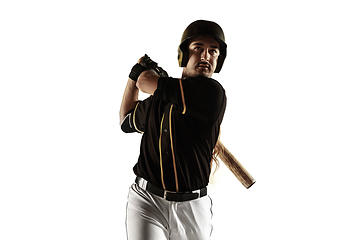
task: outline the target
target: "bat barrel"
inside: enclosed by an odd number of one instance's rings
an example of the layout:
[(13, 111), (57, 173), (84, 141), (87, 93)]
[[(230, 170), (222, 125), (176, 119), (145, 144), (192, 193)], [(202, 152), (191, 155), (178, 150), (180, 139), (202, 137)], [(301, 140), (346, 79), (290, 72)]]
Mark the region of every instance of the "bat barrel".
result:
[(243, 185), (247, 189), (251, 187), (256, 181), (251, 175), (243, 166), (231, 153), (219, 140), (218, 143), (223, 150), (225, 150), (218, 154), (220, 158), (223, 162), (235, 176)]

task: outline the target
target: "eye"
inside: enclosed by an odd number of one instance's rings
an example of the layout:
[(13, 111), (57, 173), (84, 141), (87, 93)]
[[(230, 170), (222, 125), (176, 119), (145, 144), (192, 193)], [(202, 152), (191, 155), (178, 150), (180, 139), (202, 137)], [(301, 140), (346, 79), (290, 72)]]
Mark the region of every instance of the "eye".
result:
[(218, 54), (218, 50), (217, 49), (213, 49), (209, 51), (214, 55), (217, 55)]

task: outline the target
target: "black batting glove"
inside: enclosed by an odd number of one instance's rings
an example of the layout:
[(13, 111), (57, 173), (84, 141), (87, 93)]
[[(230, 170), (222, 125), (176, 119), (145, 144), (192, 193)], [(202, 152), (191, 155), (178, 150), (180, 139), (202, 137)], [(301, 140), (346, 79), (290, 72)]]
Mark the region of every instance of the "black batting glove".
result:
[(133, 67), (129, 75), (129, 78), (136, 82), (139, 76), (143, 71), (147, 70), (147, 68), (142, 65), (138, 63), (136, 63)]
[(129, 78), (136, 82), (139, 76), (143, 71), (148, 70), (154, 70), (159, 76), (164, 77), (168, 77), (168, 76), (167, 72), (160, 67), (159, 67), (157, 63), (151, 59), (150, 58), (146, 53), (142, 59), (141, 59), (140, 63), (135, 64), (132, 69), (129, 75)]
[(149, 69), (153, 70), (161, 77), (168, 77), (168, 75), (166, 71), (160, 67), (158, 66), (157, 62), (153, 61), (146, 53), (144, 57), (141, 62), (141, 63)]

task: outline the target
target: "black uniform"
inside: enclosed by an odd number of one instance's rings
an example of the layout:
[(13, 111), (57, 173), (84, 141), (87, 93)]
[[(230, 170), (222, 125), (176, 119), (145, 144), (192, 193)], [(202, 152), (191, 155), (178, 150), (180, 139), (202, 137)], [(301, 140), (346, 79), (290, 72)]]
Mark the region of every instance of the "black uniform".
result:
[(201, 77), (180, 79), (160, 77), (157, 89), (153, 95), (143, 101), (139, 101), (136, 106), (127, 116), (122, 125), (122, 131), (127, 132), (138, 132), (143, 133), (138, 163), (134, 167), (134, 173), (160, 188), (176, 192), (191, 191), (207, 187), (209, 180), (212, 153), (217, 141), (226, 106), (226, 96), (225, 91), (219, 82), (210, 78)]

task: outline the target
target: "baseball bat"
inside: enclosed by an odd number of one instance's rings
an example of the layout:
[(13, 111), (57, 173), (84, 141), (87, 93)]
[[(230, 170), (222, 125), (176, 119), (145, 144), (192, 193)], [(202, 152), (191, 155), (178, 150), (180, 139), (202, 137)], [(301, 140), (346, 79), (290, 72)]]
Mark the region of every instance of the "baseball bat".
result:
[(220, 158), (223, 162), (235, 176), (243, 185), (247, 189), (251, 187), (256, 181), (250, 174), (225, 146), (219, 141), (218, 142), (219, 146), (224, 150), (219, 152), (219, 156)]

